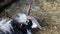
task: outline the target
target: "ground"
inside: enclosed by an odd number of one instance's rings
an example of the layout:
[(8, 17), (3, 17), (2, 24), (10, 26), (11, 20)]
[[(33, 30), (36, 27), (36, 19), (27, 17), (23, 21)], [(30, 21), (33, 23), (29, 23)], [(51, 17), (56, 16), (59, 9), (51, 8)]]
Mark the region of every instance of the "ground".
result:
[[(42, 27), (43, 28), (42, 32), (40, 29), (39, 31), (35, 33), (35, 32), (32, 34), (60, 34), (60, 26), (59, 28), (60, 24), (60, 0), (34, 0), (32, 6), (30, 14), (31, 15), (35, 17)], [(8, 16), (9, 18), (13, 18), (11, 17), (19, 12), (25, 12), (27, 8), (28, 4), (30, 1), (28, 0), (21, 0), (19, 1), (18, 1), (12, 4), (9, 8), (5, 10), (9, 15)]]

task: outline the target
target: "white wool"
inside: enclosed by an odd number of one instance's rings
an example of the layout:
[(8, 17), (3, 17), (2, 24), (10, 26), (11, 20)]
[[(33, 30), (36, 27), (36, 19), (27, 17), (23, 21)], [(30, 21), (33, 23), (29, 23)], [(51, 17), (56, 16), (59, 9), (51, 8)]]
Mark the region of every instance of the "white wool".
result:
[(27, 34), (32, 34), (31, 31), (32, 30), (27, 30)]
[(31, 22), (33, 23), (32, 28), (37, 28), (37, 24), (33, 21)]
[(17, 17), (15, 19), (20, 23), (28, 24), (25, 22), (27, 21), (27, 17), (26, 14), (22, 13), (19, 13)]
[(0, 25), (1, 27), (4, 23), (4, 21), (5, 23), (7, 19), (3, 19), (0, 21)]
[[(10, 28), (13, 29), (10, 23), (11, 21), (12, 20), (7, 21), (7, 19), (5, 19), (1, 21), (0, 24), (0, 30), (1, 30), (6, 33), (7, 30), (9, 33), (11, 33)], [(2, 24), (2, 25), (1, 26), (1, 24)]]

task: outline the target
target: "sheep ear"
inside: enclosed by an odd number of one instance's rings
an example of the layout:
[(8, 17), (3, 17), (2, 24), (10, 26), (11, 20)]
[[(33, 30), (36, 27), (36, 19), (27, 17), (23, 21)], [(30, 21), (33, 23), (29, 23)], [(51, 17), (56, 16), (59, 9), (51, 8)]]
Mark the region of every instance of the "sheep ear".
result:
[(39, 28), (41, 31), (42, 28), (35, 18), (33, 16), (32, 19), (32, 24), (33, 22), (32, 28)]

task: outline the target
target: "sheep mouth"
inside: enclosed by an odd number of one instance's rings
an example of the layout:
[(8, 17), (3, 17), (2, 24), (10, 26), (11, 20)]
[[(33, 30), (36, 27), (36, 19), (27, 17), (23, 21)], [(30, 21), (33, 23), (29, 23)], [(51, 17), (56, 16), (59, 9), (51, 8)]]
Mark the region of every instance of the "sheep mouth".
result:
[(16, 24), (13, 26), (19, 30), (23, 30), (26, 29), (27, 25), (20, 23), (18, 24)]

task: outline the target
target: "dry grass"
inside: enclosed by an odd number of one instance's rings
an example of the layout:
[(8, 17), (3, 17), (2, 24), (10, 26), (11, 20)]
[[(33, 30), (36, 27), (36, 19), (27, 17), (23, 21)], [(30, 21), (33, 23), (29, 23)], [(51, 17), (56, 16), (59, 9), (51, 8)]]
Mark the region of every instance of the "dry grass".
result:
[[(40, 16), (41, 19), (38, 18), (38, 21), (43, 24), (42, 25), (46, 24), (43, 28), (43, 31), (39, 31), (39, 32), (37, 32), (36, 34), (60, 34), (60, 27), (59, 26), (60, 26), (60, 3), (58, 2), (58, 0), (56, 1), (56, 0), (53, 1), (46, 1), (46, 0), (42, 0), (40, 1), (40, 7), (43, 10), (42, 13), (40, 13), (41, 15)], [(44, 19), (46, 20), (43, 22)], [(49, 24), (47, 25), (47, 24)], [(39, 16), (39, 15), (38, 15)], [(49, 26), (48, 26), (49, 25)]]
[(41, 4), (41, 8), (46, 11), (50, 11), (55, 12), (56, 11), (60, 11), (60, 3), (57, 1), (56, 0), (52, 1), (48, 2), (50, 1), (43, 1), (39, 4)]

